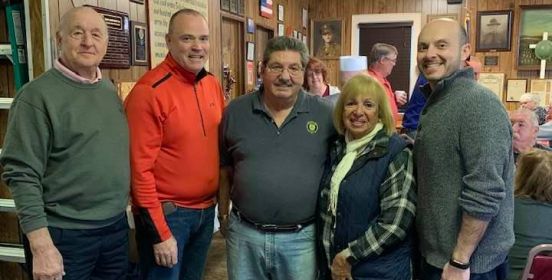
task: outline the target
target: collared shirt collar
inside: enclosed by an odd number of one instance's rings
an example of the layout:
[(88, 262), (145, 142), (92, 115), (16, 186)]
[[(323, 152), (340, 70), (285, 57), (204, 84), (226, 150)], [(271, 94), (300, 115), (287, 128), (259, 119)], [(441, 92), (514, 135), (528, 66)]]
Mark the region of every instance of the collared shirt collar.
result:
[(67, 67), (61, 63), (60, 58), (59, 58), (54, 61), (54, 69), (58, 70), (59, 71), (65, 76), (71, 80), (79, 83), (86, 84), (94, 84), (100, 81), (101, 81), (102, 77), (101, 71), (100, 71), (99, 67), (97, 67), (96, 72), (96, 79), (92, 80), (81, 76)]
[(449, 76), (441, 80), (437, 83), (433, 89), (432, 90), (429, 84), (430, 83), (428, 83), (421, 88), (422, 92), (426, 98), (427, 99), (429, 99), (430, 95), (433, 95), (433, 93), (443, 91), (444, 87), (445, 88), (457, 79), (462, 78), (464, 78), (474, 80), (473, 76), (474, 78), (473, 70), (471, 67), (467, 67), (459, 70), (455, 72)]
[(173, 72), (177, 73), (189, 83), (193, 83), (197, 82), (207, 75), (208, 75), (208, 72), (207, 72), (204, 67), (200, 72), (196, 74), (185, 69), (179, 64), (175, 60), (170, 53), (168, 53), (165, 59), (169, 67)]

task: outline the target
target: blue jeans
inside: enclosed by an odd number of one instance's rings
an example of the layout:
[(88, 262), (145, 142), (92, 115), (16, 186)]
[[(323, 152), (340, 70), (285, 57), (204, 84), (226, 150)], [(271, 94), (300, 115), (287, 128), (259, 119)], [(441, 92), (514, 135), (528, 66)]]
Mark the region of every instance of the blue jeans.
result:
[(240, 219), (232, 212), (230, 216), (227, 241), (228, 271), (229, 280), (263, 280), (314, 280), (316, 276), (315, 231), (314, 224), (307, 226), (298, 232), (267, 232), (259, 231)]
[(136, 224), (137, 234), (137, 241), (140, 258), (140, 279), (149, 279), (156, 280), (167, 279), (202, 280), (208, 249), (213, 235), (215, 206), (204, 209), (193, 209), (178, 207), (176, 211), (170, 214), (165, 217), (168, 225), (173, 235), (177, 242), (178, 260), (177, 264), (171, 268), (157, 265), (153, 254), (153, 243), (141, 229), (142, 225)]
[[(508, 269), (508, 263), (506, 259), (504, 262), (489, 272), (477, 274), (473, 273), (470, 274), (470, 280), (505, 280), (507, 275)], [(427, 280), (441, 280), (442, 268), (437, 268), (429, 264), (425, 261), (422, 261), (421, 275), (420, 279)]]
[[(65, 229), (52, 227), (48, 227), (50, 235), (54, 244), (62, 256), (65, 274), (63, 280), (123, 280), (127, 279), (128, 262), (128, 224), (126, 215), (122, 215), (122, 218), (113, 224), (97, 229)], [(32, 256), (27, 238), (25, 236), (24, 243), (26, 258), (26, 262), (29, 276), (32, 280)]]

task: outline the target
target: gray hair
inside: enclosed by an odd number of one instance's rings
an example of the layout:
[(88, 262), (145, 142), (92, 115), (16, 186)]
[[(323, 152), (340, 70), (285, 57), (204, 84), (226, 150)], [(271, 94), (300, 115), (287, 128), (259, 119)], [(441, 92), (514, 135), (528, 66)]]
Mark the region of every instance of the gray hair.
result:
[(294, 51), (298, 52), (301, 56), (301, 63), (304, 69), (309, 61), (309, 55), (308, 50), (305, 44), (301, 41), (294, 38), (283, 36), (278, 36), (280, 37), (275, 37), (269, 40), (263, 54), (263, 64), (265, 67), (271, 57), (272, 53), (279, 51)]
[(372, 65), (376, 63), (381, 59), (386, 56), (392, 53), (397, 54), (398, 54), (398, 52), (395, 46), (389, 44), (383, 43), (377, 43), (372, 46), (372, 48), (369, 57), (369, 65)]
[(539, 127), (538, 118), (535, 112), (531, 110), (523, 108), (519, 108), (514, 111), (510, 114), (521, 114), (528, 117), (529, 119), (530, 124), (531, 124), (535, 127)]
[(534, 104), (538, 105), (540, 102), (540, 96), (536, 94), (530, 93), (525, 93), (520, 97), (520, 101), (525, 101), (523, 100), (532, 101), (536, 103)]

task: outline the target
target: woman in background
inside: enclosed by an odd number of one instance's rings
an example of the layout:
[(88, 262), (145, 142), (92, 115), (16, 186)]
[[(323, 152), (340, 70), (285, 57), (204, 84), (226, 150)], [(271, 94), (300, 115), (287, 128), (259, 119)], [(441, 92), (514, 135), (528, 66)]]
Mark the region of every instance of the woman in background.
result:
[(525, 266), (530, 249), (540, 244), (552, 244), (552, 152), (536, 149), (522, 155), (518, 160), (518, 167), (516, 172), (515, 185), (515, 204), (514, 221), (515, 243), (510, 251), (509, 258), (510, 271), (507, 279), (518, 280)]
[(341, 91), (336, 87), (330, 86), (327, 81), (327, 75), (328, 73), (326, 65), (320, 60), (311, 56), (306, 66), (303, 87), (308, 93), (330, 99), (332, 101), (332, 105), (336, 103), (338, 95)]
[(322, 279), (411, 279), (411, 231), (415, 214), (415, 195), (413, 173), (412, 153), (406, 142), (396, 134), (393, 118), (385, 90), (374, 78), (364, 75), (357, 75), (346, 83), (335, 106), (334, 115), (334, 124), (338, 132), (342, 135), (331, 148), (330, 157), (322, 181), (319, 199), (318, 244), (321, 249), (320, 264)]

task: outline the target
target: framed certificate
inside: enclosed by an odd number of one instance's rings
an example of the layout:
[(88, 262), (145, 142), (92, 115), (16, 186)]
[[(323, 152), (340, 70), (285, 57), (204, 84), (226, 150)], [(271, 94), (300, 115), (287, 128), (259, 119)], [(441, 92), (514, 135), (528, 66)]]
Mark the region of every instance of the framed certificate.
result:
[(520, 99), (521, 95), (522, 95), (526, 92), (527, 88), (527, 79), (508, 79), (507, 82), (507, 87), (506, 94), (507, 92), (507, 97), (506, 101), (511, 102), (518, 102)]
[(547, 106), (551, 104), (552, 104), (552, 79), (535, 79), (531, 80), (531, 87), (530, 89), (532, 94), (538, 94), (540, 97), (540, 106)]
[(503, 99), (503, 91), (505, 74), (503, 73), (482, 73), (481, 72), (480, 77), (478, 82), (482, 85), (486, 87), (496, 94), (500, 101), (504, 100)]

